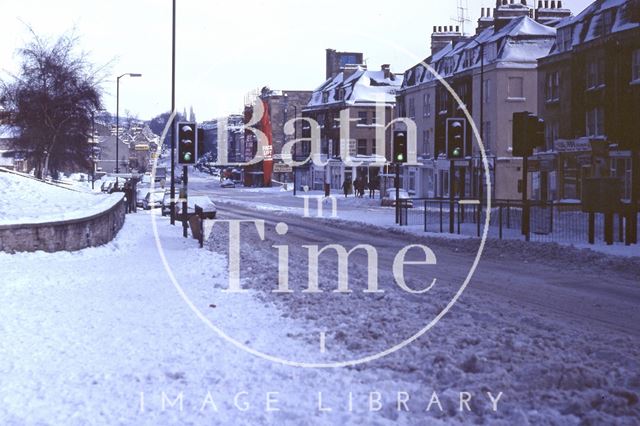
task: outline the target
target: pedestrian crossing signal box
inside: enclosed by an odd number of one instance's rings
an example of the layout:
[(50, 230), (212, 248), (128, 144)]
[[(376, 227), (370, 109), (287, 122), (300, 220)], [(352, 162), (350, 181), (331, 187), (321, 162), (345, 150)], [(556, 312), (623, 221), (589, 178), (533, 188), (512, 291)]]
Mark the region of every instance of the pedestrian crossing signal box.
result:
[(197, 124), (194, 122), (179, 122), (177, 128), (178, 138), (178, 164), (183, 165), (192, 165), (197, 162), (198, 154), (198, 137)]

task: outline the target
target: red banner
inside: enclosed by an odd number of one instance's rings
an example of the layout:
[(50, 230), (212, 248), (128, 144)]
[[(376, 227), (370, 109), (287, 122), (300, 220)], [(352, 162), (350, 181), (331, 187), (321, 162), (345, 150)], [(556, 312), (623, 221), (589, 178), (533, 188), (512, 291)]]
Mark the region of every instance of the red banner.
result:
[(264, 109), (263, 115), (261, 121), (261, 131), (267, 136), (267, 145), (263, 147), (263, 155), (264, 159), (263, 164), (264, 181), (264, 186), (271, 186), (271, 180), (273, 168), (272, 138), (272, 128), (270, 120), (269, 107), (268, 103), (264, 100), (262, 100)]

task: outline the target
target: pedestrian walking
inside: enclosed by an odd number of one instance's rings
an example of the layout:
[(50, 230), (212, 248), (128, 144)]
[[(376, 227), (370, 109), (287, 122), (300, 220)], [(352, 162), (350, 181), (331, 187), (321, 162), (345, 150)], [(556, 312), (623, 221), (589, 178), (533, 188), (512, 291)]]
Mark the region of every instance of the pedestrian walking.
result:
[(349, 193), (351, 192), (351, 181), (349, 180), (345, 180), (342, 185), (342, 190), (343, 188), (345, 198), (347, 198)]

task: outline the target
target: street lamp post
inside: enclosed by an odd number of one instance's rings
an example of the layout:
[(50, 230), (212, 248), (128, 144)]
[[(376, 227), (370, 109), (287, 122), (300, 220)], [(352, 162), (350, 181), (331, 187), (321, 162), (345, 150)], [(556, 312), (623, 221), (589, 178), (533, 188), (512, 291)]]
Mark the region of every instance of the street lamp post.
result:
[(96, 189), (95, 188), (95, 133), (95, 112), (92, 110), (91, 112), (92, 126), (91, 150), (92, 172), (92, 190)]
[(119, 83), (121, 78), (125, 76), (134, 77), (140, 77), (143, 75), (139, 73), (126, 73), (117, 77), (117, 97), (116, 120), (116, 153), (115, 157), (116, 157), (115, 173), (118, 174), (119, 172), (119, 113)]

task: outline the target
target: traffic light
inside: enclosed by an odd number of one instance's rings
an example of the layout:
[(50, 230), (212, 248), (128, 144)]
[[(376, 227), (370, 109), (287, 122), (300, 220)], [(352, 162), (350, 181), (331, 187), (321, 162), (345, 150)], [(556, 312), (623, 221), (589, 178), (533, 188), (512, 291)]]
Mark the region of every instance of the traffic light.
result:
[(529, 112), (524, 112), (517, 112), (513, 114), (513, 125), (512, 154), (516, 157), (532, 156), (534, 147), (544, 147), (545, 143), (545, 127), (544, 120)]
[(407, 147), (407, 133), (403, 131), (394, 131), (393, 147), (394, 163), (406, 163), (407, 161), (408, 150)]
[(183, 165), (192, 165), (196, 163), (198, 150), (197, 131), (196, 123), (192, 122), (180, 122), (178, 125), (178, 164)]
[(447, 154), (449, 159), (465, 158), (466, 123), (465, 118), (448, 118), (446, 122), (446, 132)]

